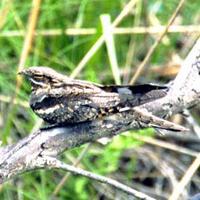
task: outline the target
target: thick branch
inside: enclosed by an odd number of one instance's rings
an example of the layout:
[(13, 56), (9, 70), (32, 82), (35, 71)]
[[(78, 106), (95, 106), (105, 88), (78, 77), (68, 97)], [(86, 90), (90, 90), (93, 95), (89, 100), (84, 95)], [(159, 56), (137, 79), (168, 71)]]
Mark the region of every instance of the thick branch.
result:
[[(42, 129), (28, 136), (16, 144), (0, 148), (0, 182), (6, 181), (7, 179), (24, 172), (35, 169), (41, 168), (39, 161), (42, 157), (48, 156), (52, 157), (56, 157), (65, 150), (73, 148), (85, 143), (90, 142), (102, 137), (109, 136), (113, 136), (127, 130), (134, 129), (138, 129), (142, 126), (145, 126), (145, 123), (139, 123), (137, 114), (136, 116), (134, 110), (132, 111), (125, 111), (122, 113), (107, 117), (105, 119), (71, 125), (63, 127), (57, 127), (45, 129)], [(200, 39), (199, 39), (182, 65), (181, 69), (174, 81), (166, 97), (144, 105), (139, 108), (146, 109), (156, 115), (161, 116), (170, 115), (181, 111), (200, 102), (200, 74)]]
[(200, 39), (198, 39), (196, 43), (191, 50), (187, 57), (182, 64), (179, 72), (175, 79), (171, 84), (171, 88), (166, 97), (149, 103), (142, 106), (141, 107), (145, 108), (149, 111), (158, 116), (163, 116), (170, 115), (183, 111), (184, 108), (188, 108), (193, 106), (199, 103), (200, 99)]

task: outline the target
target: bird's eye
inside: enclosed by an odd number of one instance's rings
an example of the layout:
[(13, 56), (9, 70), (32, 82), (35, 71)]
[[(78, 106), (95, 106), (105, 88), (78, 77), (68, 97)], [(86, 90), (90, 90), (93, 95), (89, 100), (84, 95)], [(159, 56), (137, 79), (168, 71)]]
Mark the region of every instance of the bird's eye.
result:
[(39, 80), (44, 78), (42, 77), (44, 76), (37, 74), (33, 76), (35, 77), (34, 78)]
[(34, 76), (30, 77), (29, 78), (32, 84), (32, 85), (37, 86), (43, 86), (45, 83), (44, 77), (42, 75), (34, 74)]

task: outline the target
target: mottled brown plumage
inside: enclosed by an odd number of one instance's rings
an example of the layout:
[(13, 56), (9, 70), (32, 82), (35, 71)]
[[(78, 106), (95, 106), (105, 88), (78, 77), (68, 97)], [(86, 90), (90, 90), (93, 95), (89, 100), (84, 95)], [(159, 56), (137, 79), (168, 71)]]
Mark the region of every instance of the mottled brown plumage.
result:
[[(59, 73), (48, 67), (31, 67), (31, 68), (24, 70), (20, 73), (25, 75), (30, 81), (32, 85), (32, 91), (30, 101), (30, 105), (33, 111), (46, 122), (57, 125), (62, 124), (83, 122), (92, 120), (120, 112), (126, 111), (140, 105), (165, 96), (168, 90), (168, 87), (148, 84), (133, 86), (130, 85), (126, 86), (119, 86), (115, 85), (111, 86), (104, 86), (89, 82), (70, 78)], [(154, 124), (153, 120), (150, 124)]]

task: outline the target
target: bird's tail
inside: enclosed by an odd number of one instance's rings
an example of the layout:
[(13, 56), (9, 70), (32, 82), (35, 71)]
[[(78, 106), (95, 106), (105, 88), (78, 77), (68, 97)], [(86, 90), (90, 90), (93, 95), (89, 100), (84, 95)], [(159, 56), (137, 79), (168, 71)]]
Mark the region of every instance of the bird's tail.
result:
[[(135, 113), (135, 115), (141, 123), (146, 125), (146, 127), (152, 127), (158, 129), (163, 129), (173, 131), (179, 131), (184, 132), (188, 131), (188, 129), (182, 126), (166, 120), (151, 114), (151, 113), (148, 112), (138, 108), (133, 108)], [(135, 119), (136, 120), (137, 122), (137, 119)]]

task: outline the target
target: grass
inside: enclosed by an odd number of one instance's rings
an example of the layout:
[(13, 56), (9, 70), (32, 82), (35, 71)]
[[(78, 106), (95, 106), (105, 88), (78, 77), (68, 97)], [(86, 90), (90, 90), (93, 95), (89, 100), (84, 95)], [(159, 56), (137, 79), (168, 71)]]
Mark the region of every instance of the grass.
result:
[[(33, 37), (34, 41), (28, 45), (31, 47), (22, 66), (26, 67), (37, 65), (49, 66), (69, 76), (80, 62), (85, 55), (103, 32), (100, 16), (105, 13), (109, 14), (112, 21), (114, 21), (128, 1), (124, 0), (117, 1), (97, 0), (73, 0), (61, 1), (45, 0), (39, 5), (40, 11), (36, 24), (37, 30), (46, 30), (57, 29), (61, 30), (61, 35), (50, 36), (40, 35)], [(16, 98), (17, 102), (28, 102), (30, 91), (30, 85), (23, 79), (16, 97), (12, 97), (16, 90), (17, 72), (19, 65), (25, 38), (21, 36), (0, 37), (0, 95), (11, 99), (10, 103), (5, 102), (0, 97), (0, 122), (1, 130), (0, 137), (6, 145), (17, 141), (27, 135), (38, 121), (38, 119), (30, 109), (24, 107), (19, 103), (12, 106), (12, 98)], [(114, 43), (109, 47), (114, 51), (110, 57), (107, 51), (108, 45), (103, 44), (91, 58), (87, 64), (77, 75), (77, 78), (88, 80), (104, 84), (114, 84), (116, 78), (119, 74), (114, 74), (110, 65), (110, 59), (112, 55), (116, 54), (117, 66), (120, 73), (122, 82), (126, 82), (132, 78), (134, 71), (144, 58), (146, 54), (157, 37), (157, 35), (142, 34), (136, 35), (114, 35)], [(8, 182), (0, 188), (0, 199), (49, 199), (64, 173), (60, 171), (42, 171), (31, 172)], [(81, 161), (81, 167), (101, 174), (110, 175), (121, 173), (120, 167), (120, 161), (126, 151), (142, 144), (134, 139), (125, 135), (115, 137), (108, 145), (93, 144), (88, 152)], [(123, 19), (119, 26), (122, 27), (166, 25), (176, 7), (179, 1), (171, 1), (152, 0), (150, 1), (139, 1), (136, 4), (136, 10), (132, 9), (131, 13)], [(161, 80), (166, 83), (172, 77), (165, 77), (161, 79), (151, 72), (151, 66), (156, 65), (162, 66), (172, 60), (173, 55), (180, 55), (185, 58), (187, 51), (177, 48), (177, 43), (187, 40), (192, 42), (193, 35), (174, 33), (166, 36), (156, 49), (151, 58), (146, 71), (138, 78), (137, 83), (146, 82), (157, 82)], [(25, 1), (3, 0), (0, 4), (0, 33), (23, 30), (27, 34), (28, 20), (32, 7), (32, 3), (37, 1)], [(97, 199), (101, 196), (96, 189), (94, 189), (92, 181), (81, 177), (76, 177), (72, 175), (61, 189), (58, 194), (59, 199)], [(197, 1), (187, 1), (174, 24), (193, 25), (198, 24), (199, 20), (199, 6)], [(68, 28), (94, 28), (97, 34), (73, 35), (65, 35), (64, 30)], [(123, 171), (124, 179), (130, 182), (136, 164), (136, 160), (135, 156), (130, 157), (128, 164), (127, 171)], [(81, 147), (64, 153), (63, 158), (64, 161), (70, 163), (75, 160), (84, 147)], [(152, 134), (152, 130), (144, 130), (147, 135)]]

